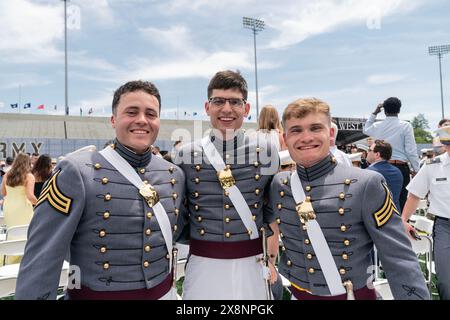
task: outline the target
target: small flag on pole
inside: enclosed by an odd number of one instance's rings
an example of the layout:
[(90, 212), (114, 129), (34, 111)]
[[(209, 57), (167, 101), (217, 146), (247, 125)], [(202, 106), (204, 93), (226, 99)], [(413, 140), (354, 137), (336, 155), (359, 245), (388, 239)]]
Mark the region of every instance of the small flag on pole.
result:
[(196, 116), (197, 114), (197, 112), (193, 112), (193, 116)]
[(57, 105), (54, 105), (54, 110), (57, 110)]
[(14, 103), (16, 104), (10, 104), (11, 108), (18, 108), (18, 103)]
[(249, 115), (248, 118), (248, 120), (251, 120), (251, 115)]
[(28, 103), (24, 104), (24, 108), (23, 106), (24, 109), (31, 108), (31, 103)]
[(44, 109), (44, 105), (42, 104), (38, 106), (37, 109), (39, 110), (43, 110)]
[(92, 107), (91, 107), (88, 112), (89, 115), (93, 113), (93, 111)]

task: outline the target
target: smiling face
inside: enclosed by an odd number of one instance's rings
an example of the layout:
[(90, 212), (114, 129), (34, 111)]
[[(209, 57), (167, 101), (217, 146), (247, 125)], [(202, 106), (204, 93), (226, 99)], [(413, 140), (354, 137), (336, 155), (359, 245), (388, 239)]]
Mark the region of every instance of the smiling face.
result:
[[(210, 119), (212, 127), (219, 130), (225, 138), (233, 135), (235, 131), (241, 128), (243, 123), (244, 117), (248, 116), (250, 109), (250, 104), (245, 102), (243, 95), (238, 89), (213, 89), (211, 96), (210, 101), (205, 103), (205, 110)], [(228, 100), (223, 104), (213, 102), (216, 100), (223, 102), (216, 98), (223, 98)], [(241, 100), (242, 104), (232, 103), (238, 101), (235, 99)], [(231, 101), (227, 99), (231, 99)]]
[(312, 112), (301, 118), (292, 117), (284, 122), (286, 143), (290, 154), (292, 158), (296, 163), (306, 167), (310, 167), (319, 162), (329, 154), (330, 142), (330, 137), (333, 133), (330, 127), (330, 119), (325, 114), (317, 112)]
[(111, 122), (112, 126), (115, 130), (117, 138), (122, 144), (139, 154), (144, 153), (156, 139), (158, 134), (160, 125), (159, 108), (159, 103), (156, 97), (143, 91), (134, 91), (122, 94), (116, 109), (111, 118)]

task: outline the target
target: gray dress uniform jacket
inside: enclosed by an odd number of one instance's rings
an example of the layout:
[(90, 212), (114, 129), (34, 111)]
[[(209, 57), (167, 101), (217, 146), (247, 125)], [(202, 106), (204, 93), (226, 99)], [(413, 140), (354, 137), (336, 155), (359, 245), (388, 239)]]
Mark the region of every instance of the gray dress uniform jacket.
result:
[[(190, 239), (202, 241), (223, 242), (227, 243), (250, 240), (249, 233), (230, 199), (220, 184), (214, 167), (210, 164), (203, 152), (200, 140), (182, 147), (175, 162), (180, 165), (186, 176), (186, 185), (187, 201), (186, 220), (190, 227)], [(229, 165), (238, 188), (241, 192), (251, 211), (259, 231), (262, 226), (274, 222), (273, 210), (268, 206), (264, 205), (264, 200), (270, 187), (271, 179), (278, 169), (279, 158), (275, 148), (271, 145), (250, 136), (242, 130), (236, 134), (234, 139), (224, 142), (211, 134), (211, 140), (225, 163)]]
[[(25, 254), (21, 263), (16, 292), (16, 299), (55, 299), (63, 261), (70, 253), (70, 264), (78, 266), (81, 272), (81, 286), (97, 291), (118, 291), (151, 288), (159, 284), (169, 276), (169, 254), (158, 223), (152, 210), (139, 194), (137, 189), (94, 149), (78, 151), (68, 156), (57, 165), (51, 178), (44, 187), (35, 210), (34, 216), (30, 225)], [(184, 174), (178, 167), (156, 156), (151, 156), (150, 162), (144, 167), (136, 168), (140, 177), (154, 186), (166, 211), (173, 229), (177, 231), (177, 222), (184, 191)]]
[[(317, 164), (309, 168), (296, 166), (306, 196), (310, 198), (320, 226), (326, 239), (343, 282), (351, 279), (355, 291), (364, 287), (371, 281), (371, 267), (374, 263), (371, 252), (375, 243), (394, 298), (399, 299), (429, 299), (429, 294), (415, 254), (412, 248), (383, 177), (378, 173), (357, 168), (350, 168), (339, 164), (329, 155)], [(290, 182), (291, 172), (281, 172), (274, 177), (271, 187), (271, 205), (275, 211), (283, 243), (279, 269), (280, 273), (296, 286), (309, 291), (314, 295), (331, 295), (306, 231), (295, 209), (296, 205), (292, 195)]]

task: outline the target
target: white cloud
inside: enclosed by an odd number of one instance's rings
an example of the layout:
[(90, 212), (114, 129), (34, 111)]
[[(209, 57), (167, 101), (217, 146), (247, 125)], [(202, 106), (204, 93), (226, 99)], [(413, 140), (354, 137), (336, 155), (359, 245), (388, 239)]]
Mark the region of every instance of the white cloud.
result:
[(29, 87), (35, 87), (44, 86), (53, 83), (49, 79), (37, 74), (12, 73), (10, 74), (3, 74), (0, 80), (0, 90), (20, 89), (18, 88), (20, 87), (24, 88)]
[(39, 4), (24, 0), (17, 0), (13, 1), (0, 1), (0, 28), (2, 35), (0, 38), (0, 52), (8, 53), (9, 56), (16, 56), (8, 61), (15, 62), (45, 60), (49, 61), (59, 55), (55, 43), (63, 38), (63, 14), (60, 6)]
[(376, 74), (372, 75), (367, 78), (367, 82), (372, 85), (378, 85), (389, 84), (397, 82), (402, 81), (408, 78), (408, 75), (404, 74)]

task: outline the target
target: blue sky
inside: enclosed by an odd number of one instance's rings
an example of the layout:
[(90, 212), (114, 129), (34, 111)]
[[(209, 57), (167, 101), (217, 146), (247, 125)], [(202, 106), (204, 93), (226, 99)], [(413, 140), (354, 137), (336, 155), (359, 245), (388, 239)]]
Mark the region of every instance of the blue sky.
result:
[[(441, 117), (438, 58), (428, 56), (428, 45), (450, 44), (450, 2), (443, 0), (324, 0), (320, 1), (292, 0), (281, 1), (253, 0), (70, 0), (69, 5), (69, 102), (71, 115), (79, 115), (82, 107), (85, 115), (92, 106), (95, 116), (109, 116), (113, 91), (127, 80), (142, 79), (154, 82), (162, 94), (162, 118), (176, 118), (178, 109), (180, 119), (205, 119), (204, 106), (208, 81), (217, 70), (239, 69), (249, 83), (252, 122), (256, 113), (252, 32), (242, 27), (242, 16), (260, 18), (266, 22), (266, 29), (257, 36), (260, 109), (265, 104), (274, 104), (280, 112), (296, 98), (313, 96), (330, 103), (334, 117), (368, 117), (378, 103), (390, 96), (398, 96), (403, 102), (401, 118), (409, 120), (419, 113), (424, 113), (433, 129)], [(59, 0), (0, 0), (0, 112), (15, 112), (43, 114), (64, 114), (64, 58), (63, 3)], [(450, 54), (443, 59), (444, 98), (447, 105), (447, 118), (450, 113)], [(22, 106), (29, 102), (33, 107), (25, 110), (10, 109), (10, 104), (20, 102)], [(45, 110), (36, 110), (39, 104), (45, 104)], [(197, 112), (197, 116), (184, 116), (185, 111), (191, 114)]]

